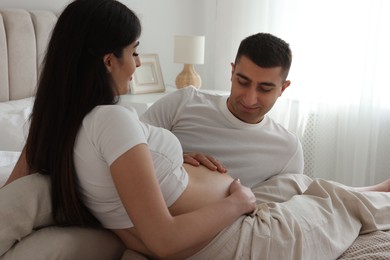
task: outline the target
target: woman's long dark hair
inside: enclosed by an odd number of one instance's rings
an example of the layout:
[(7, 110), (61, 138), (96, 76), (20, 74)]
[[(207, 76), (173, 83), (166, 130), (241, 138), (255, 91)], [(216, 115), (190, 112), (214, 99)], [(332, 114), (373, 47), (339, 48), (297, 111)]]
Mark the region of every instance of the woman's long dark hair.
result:
[(117, 103), (117, 94), (110, 77), (103, 62), (103, 56), (111, 52), (120, 59), (124, 47), (137, 40), (141, 32), (140, 21), (132, 11), (122, 4), (114, 0), (76, 0), (67, 6), (58, 19), (52, 33), (40, 76), (31, 118), (31, 123), (26, 145), (26, 156), (28, 164), (31, 170), (50, 175), (52, 186), (51, 190), (52, 198), (53, 216), (57, 223), (61, 225), (99, 226), (99, 222), (95, 219), (84, 205), (79, 189), (73, 157), (76, 137), (84, 117), (95, 107), (99, 105), (113, 104)]

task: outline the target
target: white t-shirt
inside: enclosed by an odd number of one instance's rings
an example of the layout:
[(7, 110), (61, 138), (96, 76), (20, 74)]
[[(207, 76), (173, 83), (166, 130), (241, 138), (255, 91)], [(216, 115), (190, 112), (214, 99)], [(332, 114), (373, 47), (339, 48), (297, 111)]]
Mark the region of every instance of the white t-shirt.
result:
[(287, 173), (303, 173), (303, 154), (302, 147), (297, 136), (293, 134), (267, 116), (258, 124), (248, 124), (236, 118), (228, 109), (226, 103), (228, 96), (222, 96), (199, 91), (192, 87), (187, 87), (167, 95), (157, 101), (141, 116), (140, 120), (146, 123), (165, 128), (173, 132), (179, 140), (185, 152), (199, 152), (211, 155), (222, 162), (227, 168), (229, 174), (233, 177), (239, 177), (241, 182), (246, 186), (253, 187), (276, 174)]
[(84, 119), (76, 140), (74, 153), (75, 165), (81, 189), (85, 204), (103, 225), (104, 227), (112, 229), (119, 229), (132, 227), (133, 225), (120, 199), (112, 179), (109, 167), (119, 156), (138, 144), (148, 144), (152, 156), (157, 178), (165, 200), (168, 207), (173, 204), (182, 193), (188, 184), (188, 175), (182, 166), (183, 162), (181, 145), (175, 136), (165, 129), (154, 127), (140, 122), (136, 112), (117, 105), (109, 105), (105, 106), (99, 106), (92, 110)]

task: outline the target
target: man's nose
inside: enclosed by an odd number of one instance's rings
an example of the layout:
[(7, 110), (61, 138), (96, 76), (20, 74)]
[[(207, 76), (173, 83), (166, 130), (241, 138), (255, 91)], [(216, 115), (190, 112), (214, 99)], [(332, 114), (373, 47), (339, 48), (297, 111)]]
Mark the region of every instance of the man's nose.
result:
[(257, 93), (256, 89), (251, 87), (247, 89), (244, 95), (244, 99), (245, 105), (250, 106), (255, 105), (257, 102)]

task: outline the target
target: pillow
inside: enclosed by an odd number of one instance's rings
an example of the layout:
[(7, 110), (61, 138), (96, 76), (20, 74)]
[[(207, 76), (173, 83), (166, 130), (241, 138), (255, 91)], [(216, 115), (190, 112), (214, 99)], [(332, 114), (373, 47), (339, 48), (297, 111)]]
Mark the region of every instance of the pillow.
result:
[(52, 215), (50, 196), (50, 177), (36, 173), (18, 179), (0, 189), (0, 258), (11, 259), (31, 259), (32, 257), (38, 259), (119, 259), (123, 253), (124, 249), (123, 243), (110, 231), (75, 227), (62, 227), (54, 226)]
[(28, 119), (31, 112), (32, 107), (33, 103), (33, 97), (24, 99), (5, 102), (0, 102), (0, 120), (1, 124), (0, 133), (0, 150), (5, 151), (21, 151), (23, 147), (25, 142), (25, 138), (28, 128)]
[(121, 259), (122, 260), (149, 260), (146, 257), (130, 249), (126, 249)]
[(49, 177), (38, 174), (32, 174), (18, 179), (0, 189), (0, 256), (4, 254), (8, 249), (12, 247), (15, 242), (19, 241), (30, 233), (35, 228), (46, 226), (54, 224), (51, 213), (50, 186)]
[(68, 227), (50, 226), (35, 231), (23, 239), (3, 255), (2, 259), (11, 260), (23, 260), (38, 259), (42, 260), (65, 259), (63, 260), (74, 259), (109, 260), (121, 259), (124, 251), (124, 246), (116, 235), (107, 230), (90, 229), (75, 227)]
[(21, 152), (9, 151), (1, 151), (0, 149), (0, 167), (3, 167), (13, 165), (11, 166), (15, 165), (15, 164), (20, 156)]

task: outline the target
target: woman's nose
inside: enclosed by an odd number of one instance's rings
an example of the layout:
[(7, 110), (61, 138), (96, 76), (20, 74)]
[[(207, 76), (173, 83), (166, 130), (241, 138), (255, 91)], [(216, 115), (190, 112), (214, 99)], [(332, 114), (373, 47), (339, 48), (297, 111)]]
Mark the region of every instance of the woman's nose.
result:
[(136, 56), (135, 59), (136, 67), (140, 67), (141, 65), (141, 63), (140, 56)]

